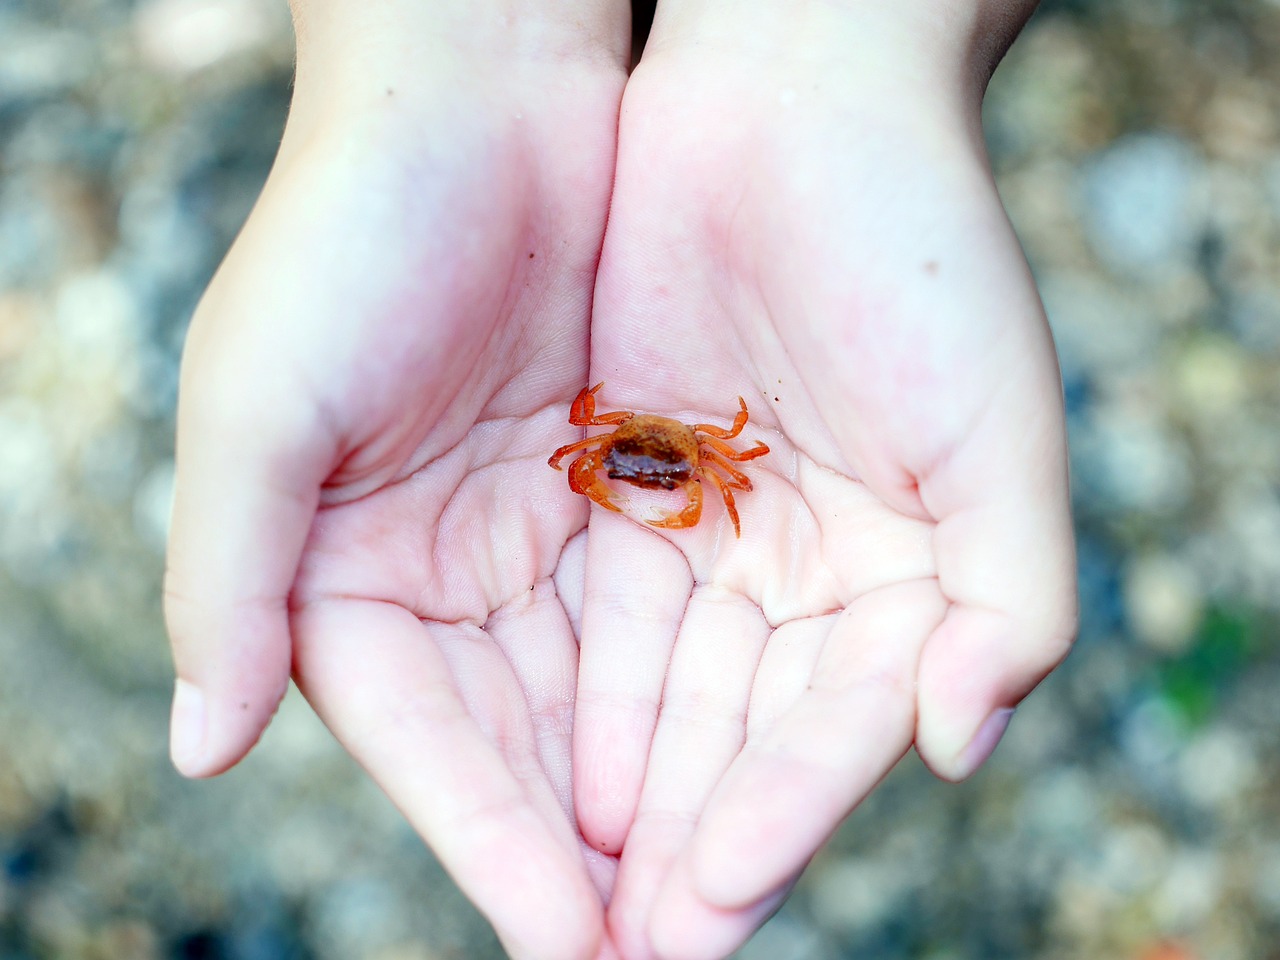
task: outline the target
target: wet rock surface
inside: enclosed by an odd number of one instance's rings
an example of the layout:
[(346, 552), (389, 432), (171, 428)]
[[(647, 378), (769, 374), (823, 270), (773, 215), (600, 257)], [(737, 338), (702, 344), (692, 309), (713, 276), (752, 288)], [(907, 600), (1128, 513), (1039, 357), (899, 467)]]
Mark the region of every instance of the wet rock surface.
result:
[[(987, 103), (987, 129), (1002, 191), (1037, 276), (1061, 353), (1072, 443), (1083, 618), (1078, 650), (1020, 709), (992, 763), (963, 786), (943, 785), (910, 759), (851, 817), (778, 916), (740, 953), (747, 960), (1251, 959), (1280, 957), (1280, 182), (1280, 7), (1271, 2), (1047, 2), (998, 74)], [(60, 5), (0, 0), (0, 812), (0, 958), (172, 958), (429, 960), (502, 956), (492, 935), (400, 818), (292, 693), (257, 750), (237, 769), (213, 782), (185, 783), (165, 757), (170, 665), (158, 612), (179, 352), (187, 318), (266, 177), (287, 105), (292, 46), (282, 4), (244, 0), (68, 0)]]

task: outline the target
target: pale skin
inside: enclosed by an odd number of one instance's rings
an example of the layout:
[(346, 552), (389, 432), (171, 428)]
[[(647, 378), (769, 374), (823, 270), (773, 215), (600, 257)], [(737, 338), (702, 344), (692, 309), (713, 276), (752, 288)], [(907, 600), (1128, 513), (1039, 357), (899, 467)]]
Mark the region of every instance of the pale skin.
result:
[[(1014, 706), (1068, 650), (1075, 614), (1061, 403), (1053, 352), (1038, 300), (983, 157), (977, 113), (986, 76), (1031, 5), (932, 0), (893, 5), (663, 2), (643, 61), (628, 80), (625, 4), (381, 4), (377, 18), (346, 4), (301, 4), (298, 87), (281, 154), (261, 201), (199, 308), (184, 361), (167, 609), (180, 681), (174, 709), (174, 759), (188, 775), (212, 775), (237, 761), (264, 728), (291, 672), (327, 725), (396, 802), (517, 957), (723, 957), (765, 920), (825, 838), (912, 744), (941, 777), (964, 778), (986, 759)], [(714, 497), (695, 528), (661, 531), (587, 504), (545, 458), (582, 434), (566, 417), (579, 390), (603, 379), (602, 410), (646, 410), (687, 422), (729, 422), (742, 395), (752, 410), (741, 446), (764, 441), (771, 453), (746, 464), (754, 489), (737, 495), (741, 539)]]

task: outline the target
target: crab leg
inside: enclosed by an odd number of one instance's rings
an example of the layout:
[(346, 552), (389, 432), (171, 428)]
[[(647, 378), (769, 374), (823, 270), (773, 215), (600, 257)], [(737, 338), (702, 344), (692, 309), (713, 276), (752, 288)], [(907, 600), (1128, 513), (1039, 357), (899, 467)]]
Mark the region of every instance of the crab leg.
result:
[[(722, 479), (719, 475), (708, 469), (702, 472), (713, 484), (717, 488), (723, 499), (726, 509), (735, 531), (735, 537), (740, 538), (740, 528), (739, 519), (733, 495), (730, 489), (731, 484)], [(750, 490), (749, 484), (743, 489)]]
[(744, 451), (736, 451), (728, 444), (712, 436), (708, 436), (700, 439), (700, 442), (706, 445), (728, 460), (740, 462), (757, 458), (770, 452), (768, 447), (764, 443), (760, 442), (755, 446)]
[(548, 460), (548, 465), (557, 470), (561, 469), (560, 462), (563, 458), (574, 451), (586, 449), (595, 444), (600, 444), (609, 436), (605, 434), (579, 440), (565, 445), (557, 449)]
[(600, 382), (593, 387), (583, 389), (575, 399), (571, 407), (569, 422), (576, 426), (616, 425), (623, 423), (633, 418), (635, 413), (627, 411), (622, 411), (598, 415), (595, 414), (595, 393), (603, 387), (604, 382)]
[(571, 464), (569, 470), (569, 485), (573, 491), (586, 496), (599, 505), (614, 512), (622, 512), (607, 485), (598, 477), (597, 472), (602, 466), (602, 454), (598, 449), (585, 454)]
[(727, 483), (734, 488), (749, 491), (753, 489), (751, 480), (724, 457), (716, 450), (708, 447), (707, 449), (700, 449), (700, 456), (703, 462), (708, 465), (707, 473), (711, 464), (726, 472), (731, 478)]
[(731, 439), (737, 436), (748, 421), (748, 413), (744, 398), (739, 397), (740, 409), (739, 413), (735, 416), (732, 428), (728, 429), (708, 424), (695, 424), (692, 429), (698, 432), (702, 432), (721, 439)]
[(687, 505), (680, 511), (671, 513), (657, 520), (646, 520), (648, 524), (656, 527), (670, 529), (681, 529), (696, 525), (700, 517), (702, 509), (703, 495), (701, 485), (695, 480), (691, 480), (684, 484), (688, 499)]

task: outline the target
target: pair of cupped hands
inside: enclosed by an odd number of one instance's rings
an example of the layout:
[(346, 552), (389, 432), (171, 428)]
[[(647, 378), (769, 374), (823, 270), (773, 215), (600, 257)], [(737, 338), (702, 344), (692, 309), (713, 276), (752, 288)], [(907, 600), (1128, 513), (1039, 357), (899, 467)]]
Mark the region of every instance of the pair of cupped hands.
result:
[[(963, 779), (993, 750), (1015, 705), (1067, 651), (1074, 629), (1074, 574), (1059, 377), (1043, 311), (985, 162), (978, 116), (986, 76), (1028, 11), (1026, 3), (782, 4), (663, 1), (644, 58), (629, 75), (627, 5), (549, 0), (502, 13), (486, 3), (297, 5), (299, 58), (293, 106), (277, 161), (259, 201), (196, 312), (184, 357), (166, 607), (177, 667), (171, 750), (184, 774), (210, 776), (237, 762), (262, 732), (292, 676), (327, 726), (395, 802), (518, 958), (718, 958), (736, 948), (777, 907), (818, 847), (911, 746), (942, 778)], [(600, 406), (728, 425), (744, 396), (753, 418), (740, 439), (772, 450), (748, 466), (755, 490), (739, 495), (741, 539), (714, 496), (695, 528), (661, 531), (589, 506), (546, 461), (553, 449), (582, 435), (566, 418), (578, 390), (603, 379)]]

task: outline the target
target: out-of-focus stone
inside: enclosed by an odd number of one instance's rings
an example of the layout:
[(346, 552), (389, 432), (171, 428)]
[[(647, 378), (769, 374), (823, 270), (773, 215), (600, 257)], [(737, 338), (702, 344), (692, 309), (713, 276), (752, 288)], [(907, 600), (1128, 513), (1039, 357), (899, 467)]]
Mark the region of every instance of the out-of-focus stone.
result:
[(445, 960), (445, 956), (423, 942), (413, 942), (396, 944), (373, 950), (366, 955), (368, 960)]
[(1203, 165), (1194, 147), (1185, 139), (1166, 134), (1126, 134), (1097, 154), (1084, 167), (1081, 175), (1082, 223), (1101, 261), (1119, 272), (1133, 271), (1139, 274), (1163, 270), (1171, 263), (1188, 262), (1193, 255), (1203, 220), (1202, 198), (1198, 194)]
[(158, 938), (154, 929), (140, 920), (120, 919), (109, 923), (92, 934), (92, 946), (85, 960), (152, 960), (162, 955)]
[(1162, 271), (1159, 283), (1152, 283), (1145, 298), (1151, 309), (1151, 317), (1160, 324), (1156, 334), (1163, 339), (1180, 330), (1203, 326), (1204, 317), (1216, 307), (1215, 292), (1203, 272), (1191, 264), (1181, 264)]
[(133, 507), (134, 525), (144, 542), (159, 554), (164, 552), (167, 542), (172, 510), (175, 475), (173, 461), (164, 461), (153, 467), (146, 475), (136, 489)]
[(405, 903), (384, 877), (348, 875), (325, 889), (314, 917), (317, 939), (326, 945), (328, 956), (337, 957), (359, 956), (390, 945), (404, 942), (407, 936)]
[(1204, 592), (1194, 567), (1177, 556), (1163, 552), (1140, 555), (1130, 560), (1125, 577), (1125, 594), (1130, 626), (1136, 636), (1147, 645), (1166, 654), (1175, 655), (1184, 651), (1192, 640), (1203, 610)]
[(1255, 162), (1273, 152), (1277, 137), (1274, 96), (1270, 87), (1256, 80), (1235, 81), (1211, 98), (1203, 107), (1203, 142), (1212, 153), (1238, 163)]
[(80, 451), (79, 475), (84, 485), (84, 492), (98, 500), (113, 503), (125, 500), (133, 492), (143, 456), (140, 432), (134, 422), (123, 419), (110, 427), (103, 429), (87, 439)]
[(1076, 168), (1061, 157), (1051, 155), (1008, 172), (999, 179), (1001, 197), (1023, 243), (1033, 254), (1033, 259), (1046, 270), (1088, 272), (1093, 264), (1093, 257), (1080, 228), (1076, 211)]
[(77, 448), (118, 414), (126, 399), (133, 392), (138, 374), (137, 356), (140, 326), (136, 301), (118, 275), (106, 270), (95, 270), (68, 276), (59, 289), (55, 304), (56, 354), (63, 393), (59, 422), (71, 445)]
[(1115, 99), (1107, 96), (1109, 64), (1099, 58), (1097, 50), (1068, 19), (1047, 20), (1041, 29), (1030, 32), (1000, 67), (992, 81), (993, 95), (987, 100), (983, 123), (1003, 156), (1044, 155), (1058, 156), (1096, 148), (1116, 133)]
[(281, 891), (290, 896), (305, 897), (308, 893), (336, 882), (351, 869), (350, 857), (333, 839), (337, 832), (334, 815), (329, 809), (302, 809), (278, 826), (265, 841), (264, 848), (267, 862)]
[(1167, 869), (1154, 897), (1153, 908), (1157, 920), (1163, 928), (1177, 932), (1193, 930), (1211, 916), (1224, 894), (1223, 860), (1220, 851), (1199, 847), (1184, 846), (1171, 854)]
[(1128, 291), (1105, 278), (1086, 271), (1054, 269), (1046, 272), (1040, 279), (1040, 291), (1058, 348), (1064, 372), (1067, 376), (1120, 376), (1146, 366), (1159, 341), (1159, 328), (1150, 309)]
[(1200, 960), (1200, 956), (1185, 944), (1170, 940), (1161, 940), (1154, 944), (1141, 948), (1135, 960)]
[(1179, 400), (1190, 417), (1212, 421), (1239, 414), (1241, 406), (1250, 394), (1253, 383), (1247, 357), (1238, 344), (1224, 337), (1202, 336), (1194, 338), (1183, 346), (1175, 361), (1175, 376)]
[(1252, 861), (1250, 893), (1252, 899), (1269, 919), (1275, 922), (1280, 922), (1280, 836), (1252, 845)]
[(60, 468), (45, 414), (35, 403), (23, 396), (0, 401), (0, 504), (6, 508), (0, 511), (0, 516), (38, 507), (43, 502), (60, 475)]
[(1156, 884), (1162, 876), (1170, 854), (1169, 842), (1161, 832), (1149, 823), (1135, 823), (1107, 828), (1105, 837), (1102, 843), (1097, 871), (1097, 881), (1119, 894), (1132, 896), (1145, 892)]
[(1073, 434), (1073, 467), (1082, 485), (1087, 485), (1097, 507), (1116, 512), (1134, 511), (1153, 514), (1168, 514), (1183, 508), (1190, 498), (1192, 479), (1191, 454), (1185, 442), (1155, 410), (1138, 404), (1108, 403), (1095, 405), (1088, 420), (1081, 424)]
[(738, 960), (833, 960), (839, 953), (829, 944), (825, 943), (811, 924), (800, 922), (785, 907), (757, 932), (755, 936), (733, 956)]
[(912, 888), (909, 879), (892, 863), (881, 858), (859, 857), (846, 857), (821, 865), (812, 887), (812, 908), (824, 925), (837, 931), (850, 932), (868, 928), (888, 917)]
[(28, 291), (20, 290), (0, 291), (0, 364), (11, 362), (37, 338), (41, 312), (41, 298)]
[(268, 730), (257, 748), (260, 757), (271, 764), (286, 778), (302, 777), (311, 768), (326, 762), (345, 759), (345, 755), (328, 729), (316, 715), (296, 687), (290, 684)]
[(1245, 736), (1229, 727), (1215, 726), (1196, 735), (1181, 753), (1178, 762), (1178, 775), (1183, 794), (1200, 806), (1206, 808), (1222, 808), (1240, 801), (1242, 794), (1256, 783), (1258, 775), (1258, 761), (1253, 747)]
[(1083, 768), (1067, 766), (1051, 768), (1030, 781), (1020, 802), (1020, 820), (1038, 842), (1054, 842), (1075, 846), (1094, 833), (1100, 814), (1098, 806), (1100, 798)]
[(137, 11), (135, 23), (135, 37), (143, 60), (159, 69), (178, 74), (192, 73), (264, 44), (272, 34), (273, 20), (265, 4), (256, 0), (152, 0)]
[(1217, 561), (1229, 575), (1227, 586), (1247, 597), (1261, 609), (1280, 610), (1280, 596), (1275, 589), (1280, 580), (1280, 492), (1264, 476), (1235, 477), (1221, 492), (1217, 514), (1217, 551), (1206, 560)]
[(0, 44), (0, 101), (49, 96), (74, 88), (92, 75), (97, 48), (89, 36), (76, 29), (54, 27), (19, 21), (8, 21), (2, 25), (7, 34), (5, 43)]
[[(1280, 277), (1262, 277), (1240, 283), (1231, 302), (1228, 319), (1232, 330), (1243, 349), (1273, 356), (1280, 351)], [(1280, 209), (1271, 218), (1280, 223)]]
[(1121, 744), (1128, 759), (1140, 770), (1166, 770), (1182, 746), (1186, 735), (1185, 724), (1172, 706), (1158, 695), (1146, 699), (1129, 713), (1121, 733)]

